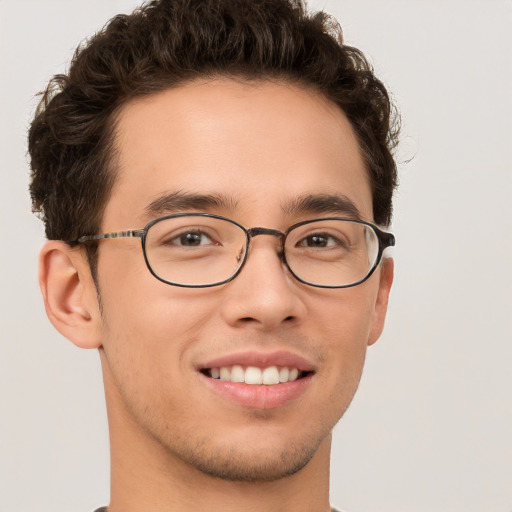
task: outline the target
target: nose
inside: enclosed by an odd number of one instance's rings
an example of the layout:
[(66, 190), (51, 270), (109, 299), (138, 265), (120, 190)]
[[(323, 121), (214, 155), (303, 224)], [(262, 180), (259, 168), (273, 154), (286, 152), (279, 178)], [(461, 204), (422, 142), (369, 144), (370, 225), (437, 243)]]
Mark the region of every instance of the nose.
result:
[(222, 315), (227, 323), (236, 327), (249, 326), (262, 330), (271, 330), (285, 324), (290, 325), (296, 325), (302, 320), (305, 314), (306, 308), (298, 289), (302, 285), (290, 274), (282, 260), (280, 253), (282, 245), (277, 232), (253, 233), (274, 236), (258, 236), (251, 239), (251, 247), (244, 266), (238, 276), (232, 281), (226, 285), (222, 306)]

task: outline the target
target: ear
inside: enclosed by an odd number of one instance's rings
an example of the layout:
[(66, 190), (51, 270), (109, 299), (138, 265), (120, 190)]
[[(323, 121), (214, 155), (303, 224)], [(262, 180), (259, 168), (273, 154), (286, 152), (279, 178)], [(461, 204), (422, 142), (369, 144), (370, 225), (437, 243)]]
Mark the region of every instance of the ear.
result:
[(100, 323), (101, 319), (96, 288), (89, 267), (84, 249), (80, 247), (71, 248), (66, 243), (59, 241), (49, 241), (42, 248), (39, 260), (39, 282), (44, 301), (46, 312), (50, 320), (59, 332), (80, 348), (97, 348), (101, 346), (100, 331)]
[(387, 309), (390, 290), (393, 282), (394, 272), (394, 262), (392, 258), (385, 258), (382, 262), (380, 270), (380, 274), (379, 289), (377, 294), (370, 333), (368, 341), (368, 345), (371, 345), (377, 341), (383, 331)]

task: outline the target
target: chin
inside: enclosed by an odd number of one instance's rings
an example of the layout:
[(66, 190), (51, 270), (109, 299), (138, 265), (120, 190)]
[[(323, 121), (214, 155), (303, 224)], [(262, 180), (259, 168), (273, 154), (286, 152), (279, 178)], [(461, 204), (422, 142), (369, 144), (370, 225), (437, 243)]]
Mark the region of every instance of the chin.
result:
[(268, 447), (262, 448), (255, 446), (244, 446), (218, 447), (211, 449), (204, 448), (188, 454), (190, 458), (181, 453), (181, 458), (184, 462), (205, 474), (213, 478), (230, 481), (253, 483), (273, 482), (293, 475), (306, 466), (318, 449), (321, 442), (309, 443), (288, 444), (280, 450), (272, 449)]

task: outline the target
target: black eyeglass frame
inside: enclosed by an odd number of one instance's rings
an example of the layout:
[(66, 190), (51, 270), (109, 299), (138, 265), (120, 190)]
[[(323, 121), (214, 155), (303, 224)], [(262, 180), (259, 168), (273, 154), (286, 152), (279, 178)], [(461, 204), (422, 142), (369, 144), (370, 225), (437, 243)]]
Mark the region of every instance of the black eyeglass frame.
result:
[[(269, 228), (260, 227), (246, 228), (234, 220), (218, 215), (207, 213), (193, 213), (188, 212), (167, 215), (154, 219), (146, 224), (143, 228), (93, 235), (80, 236), (75, 243), (82, 244), (106, 239), (125, 238), (140, 238), (144, 257), (147, 268), (154, 277), (160, 281), (169, 285), (187, 288), (205, 288), (219, 286), (228, 283), (237, 277), (246, 263), (251, 247), (251, 239), (260, 235), (269, 235), (279, 238), (282, 249), (279, 254), (280, 258), (294, 278), (306, 285), (320, 288), (337, 289), (353, 287), (363, 283), (372, 275), (381, 261), (384, 250), (389, 247), (395, 246), (395, 238), (393, 234), (382, 230), (372, 223), (359, 219), (339, 217), (326, 217), (310, 219), (293, 224), (284, 232)], [(153, 225), (170, 218), (178, 218), (180, 217), (206, 217), (226, 221), (239, 227), (246, 234), (245, 252), (241, 264), (232, 276), (222, 281), (203, 285), (193, 285), (176, 283), (165, 279), (155, 273), (147, 257), (145, 244), (148, 231)], [(344, 285), (321, 285), (309, 282), (297, 276), (286, 260), (286, 253), (284, 249), (287, 236), (296, 228), (308, 224), (320, 221), (330, 221), (328, 220), (346, 221), (365, 225), (372, 229), (376, 235), (379, 243), (378, 253), (375, 262), (364, 278), (352, 283)]]

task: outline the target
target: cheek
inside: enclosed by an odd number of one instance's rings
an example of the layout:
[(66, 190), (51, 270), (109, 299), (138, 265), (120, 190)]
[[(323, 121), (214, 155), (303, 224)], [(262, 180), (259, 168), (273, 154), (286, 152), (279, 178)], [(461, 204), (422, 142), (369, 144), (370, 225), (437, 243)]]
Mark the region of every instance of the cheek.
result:
[(367, 282), (355, 287), (337, 290), (326, 290), (325, 293), (319, 294), (310, 301), (310, 318), (317, 318), (318, 326), (330, 334), (327, 338), (337, 338), (351, 345), (359, 345), (363, 339), (366, 344), (371, 327), (375, 305), (377, 290), (373, 290)]
[[(153, 294), (150, 290), (139, 289), (136, 294), (127, 290), (118, 294), (110, 293), (102, 297), (103, 303), (103, 322), (105, 337), (105, 342), (119, 346), (129, 347), (133, 354), (138, 354), (143, 359), (170, 360), (181, 364), (186, 356), (190, 347), (194, 346), (206, 324), (213, 314), (210, 310), (213, 306), (207, 301), (176, 296), (176, 289), (170, 288)], [(157, 288), (160, 283), (156, 282)]]
[[(212, 316), (215, 303), (211, 298), (202, 296), (194, 291), (171, 286), (162, 283), (151, 275), (143, 262), (139, 266), (137, 259), (123, 266), (116, 258), (105, 258), (98, 270), (102, 309), (102, 319), (101, 326), (104, 351), (111, 370), (118, 382), (135, 381), (137, 375), (145, 375), (144, 382), (139, 382), (140, 386), (149, 386), (159, 378), (163, 383), (169, 380), (169, 374), (177, 374), (187, 365), (189, 354), (205, 325)], [(130, 378), (126, 380), (126, 374), (130, 374)]]
[(170, 338), (179, 344), (182, 336), (186, 334), (193, 335), (201, 326), (209, 312), (209, 300), (202, 300), (200, 293), (194, 293), (194, 290), (185, 289), (168, 285), (158, 280), (151, 274), (144, 261), (140, 246), (132, 245), (127, 248), (115, 249), (101, 255), (98, 270), (104, 320), (112, 333), (124, 333), (127, 342), (134, 338), (144, 340), (151, 345), (162, 340), (168, 345)]
[[(185, 412), (190, 409), (190, 403), (197, 403), (198, 396), (192, 396), (189, 390), (194, 389), (194, 375), (190, 371), (192, 354), (199, 341), (209, 314), (208, 303), (197, 304), (200, 300), (187, 297), (179, 298), (172, 293), (181, 290), (170, 287), (158, 293), (148, 289), (136, 294), (127, 292), (105, 297), (103, 325), (104, 342), (103, 347), (105, 381), (105, 387), (109, 389), (114, 403), (125, 411), (124, 415), (136, 418), (137, 423), (151, 425), (158, 430), (165, 430), (172, 421), (168, 411), (182, 411), (181, 420), (186, 426), (188, 420)], [(159, 283), (155, 280), (157, 288)]]
[(316, 336), (325, 348), (327, 361), (332, 375), (351, 380), (359, 379), (363, 366), (372, 324), (376, 293), (364, 284), (357, 287), (333, 291), (315, 302), (315, 306), (310, 308), (311, 318), (316, 318), (317, 331)]

